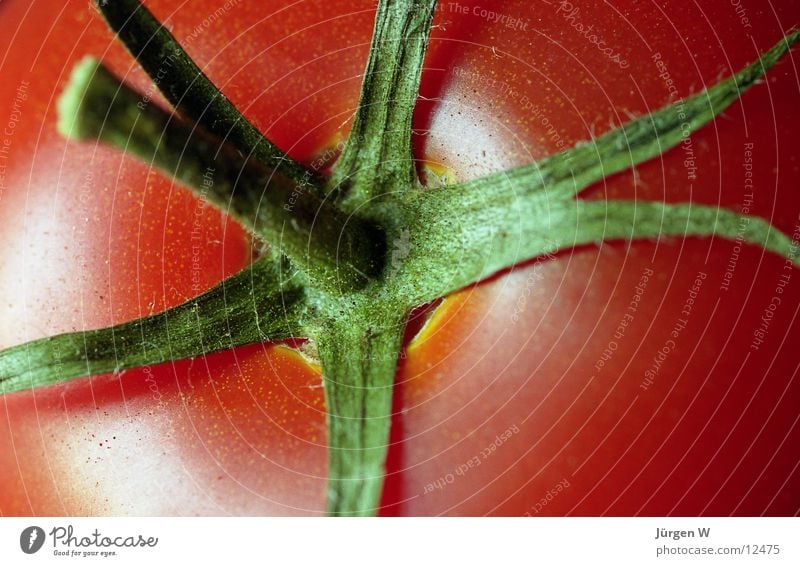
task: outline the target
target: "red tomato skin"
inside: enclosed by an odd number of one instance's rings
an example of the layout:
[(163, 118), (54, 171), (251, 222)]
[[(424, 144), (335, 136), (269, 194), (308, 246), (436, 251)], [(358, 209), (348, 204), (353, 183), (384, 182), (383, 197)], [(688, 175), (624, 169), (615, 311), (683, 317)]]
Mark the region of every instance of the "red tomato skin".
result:
[[(656, 243), (606, 244), (527, 263), (450, 298), (408, 353), (399, 373), (383, 514), (524, 515), (794, 515), (800, 510), (797, 356), (797, 270), (785, 271), (783, 260), (751, 247), (741, 248), (728, 289), (722, 289), (736, 246), (717, 239), (669, 239)], [(319, 374), (283, 348), (254, 346), (195, 360), (84, 380), (42, 391), (5, 396), (0, 406), (0, 513), (7, 515), (112, 514), (319, 514), (324, 508), (325, 447), (324, 408)], [(109, 149), (64, 141), (54, 132), (54, 101), (74, 63), (86, 54), (100, 55), (116, 72), (149, 93), (149, 81), (83, 2), (6, 0), (0, 7), (0, 68), (15, 80), (0, 82), (0, 118), (10, 115), (20, 80), (29, 81), (0, 202), (3, 268), (0, 343), (4, 347), (40, 336), (120, 322), (177, 304), (246, 265), (250, 243), (239, 227), (208, 208), (201, 213), (204, 244), (198, 257), (191, 246), (197, 200), (143, 166)], [(495, 2), (491, 10), (524, 20), (527, 29), (513, 31), (480, 15), (477, 1), (442, 3), (431, 43), (415, 122), (417, 154), (470, 178), (537, 159), (670, 102), (670, 92), (652, 57), (659, 52), (680, 97), (698, 91), (751, 61), (800, 20), (793, 2), (743, 2), (749, 28), (729, 3), (707, 1), (687, 7), (583, 5), (571, 20), (558, 2)], [(146, 4), (171, 27), (216, 83), (275, 142), (306, 162), (341, 136), (355, 107), (374, 14), (374, 3), (328, 2), (238, 4), (205, 26), (219, 3), (193, 1), (191, 9), (160, 1)], [(800, 122), (796, 68), (788, 59), (711, 125), (690, 138), (698, 168), (693, 180), (682, 148), (587, 190), (581, 198), (630, 198), (743, 206), (745, 143), (753, 143), (753, 174), (759, 189), (750, 209), (791, 235), (798, 223), (800, 170), (793, 141)], [(646, 372), (671, 335), (696, 276), (706, 274), (693, 310), (654, 382), (642, 390)], [(763, 344), (753, 351), (754, 333), (784, 274), (790, 274)], [(575, 22), (589, 22), (629, 65), (622, 69), (577, 31)], [(644, 272), (654, 271), (624, 338), (613, 337)], [(601, 370), (595, 367), (612, 339), (618, 346)]]
[(60, 515), (280, 515), (319, 514), (324, 497), (326, 460), (324, 413), (318, 372), (310, 371), (300, 356), (284, 346), (256, 345), (226, 353), (108, 376), (28, 394), (12, 395), (6, 400), (0, 434), (3, 444), (3, 514)]

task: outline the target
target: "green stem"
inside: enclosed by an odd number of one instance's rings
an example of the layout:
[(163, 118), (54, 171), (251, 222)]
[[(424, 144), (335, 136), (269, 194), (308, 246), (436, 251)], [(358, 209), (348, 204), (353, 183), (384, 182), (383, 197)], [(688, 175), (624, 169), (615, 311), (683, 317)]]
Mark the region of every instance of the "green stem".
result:
[(510, 187), (519, 193), (544, 192), (551, 198), (569, 198), (597, 181), (663, 154), (679, 144), (691, 134), (709, 123), (763, 77), (800, 38), (800, 31), (795, 31), (777, 43), (757, 60), (729, 78), (695, 95), (634, 120), (617, 129), (588, 142), (579, 143), (568, 151), (559, 153), (532, 164), (480, 178), (463, 184), (467, 190), (489, 192)]
[(512, 193), (487, 195), (463, 190), (452, 193), (445, 188), (424, 199), (409, 199), (406, 211), (410, 236), (409, 254), (398, 282), (406, 301), (416, 304), (430, 301), (490, 276), (496, 272), (545, 254), (580, 245), (618, 239), (655, 239), (663, 236), (686, 237), (703, 237), (716, 236), (758, 246), (798, 263), (796, 246), (789, 237), (763, 219), (720, 208), (694, 203), (671, 204), (646, 201), (614, 201), (553, 200), (541, 193), (517, 196)]
[(179, 306), (151, 316), (104, 329), (53, 336), (0, 351), (0, 394), (60, 383), (74, 378), (104, 373), (203, 355), (250, 343), (279, 340), (297, 336), (306, 309), (305, 292), (288, 265), (280, 266), (268, 256), (203, 294)]
[(391, 415), (393, 386), (404, 327), (405, 311), (373, 305), (362, 310), (363, 314), (352, 314), (329, 320), (321, 326), (316, 336), (323, 369), (328, 417), (329, 456), (328, 513), (332, 515), (374, 515), (378, 507), (384, 479)]
[(780, 41), (755, 62), (726, 80), (695, 96), (638, 119), (595, 140), (526, 167), (435, 190), (417, 190), (406, 194), (398, 207), (403, 217), (400, 223), (409, 233), (409, 253), (396, 286), (410, 304), (424, 303), (485, 278), (496, 272), (546, 252), (595, 241), (624, 238), (652, 238), (660, 235), (683, 236), (720, 236), (761, 246), (797, 263), (797, 258), (790, 257), (791, 240), (765, 220), (698, 204), (670, 205), (644, 202), (575, 203), (572, 197), (581, 189), (606, 176), (661, 154), (707, 122), (738, 98), (743, 91), (757, 82), (800, 38), (800, 30)]
[(201, 124), (210, 132), (234, 145), (246, 156), (251, 156), (311, 192), (318, 192), (324, 182), (319, 176), (292, 159), (265, 137), (236, 108), (199, 68), (170, 33), (139, 0), (94, 0), (109, 26), (113, 30), (171, 104), (186, 117)]
[(113, 76), (96, 60), (87, 58), (75, 68), (70, 83), (59, 101), (59, 128), (65, 136), (85, 140), (101, 140), (151, 163), (234, 217), (288, 255), (299, 266), (318, 279), (325, 289), (352, 289), (363, 285), (381, 269), (384, 251), (381, 232), (371, 225), (339, 211), (273, 170), (268, 169), (258, 162), (243, 158), (235, 149), (171, 116), (156, 106), (143, 104), (140, 96)]
[(436, 0), (379, 0), (369, 56), (363, 81), (360, 100), (348, 142), (334, 169), (331, 186), (344, 195), (348, 206), (360, 205), (387, 192), (401, 193), (416, 185), (417, 179), (411, 145), (412, 119), (417, 100), (424, 58), (428, 42)]
[(609, 201), (580, 201), (564, 204), (564, 217), (556, 222), (555, 215), (551, 217), (553, 225), (548, 235), (558, 249), (577, 245), (617, 239), (656, 239), (664, 237), (718, 237), (760, 247), (767, 251), (774, 253), (800, 267), (797, 243), (762, 218), (743, 215), (730, 210), (692, 203), (667, 204), (658, 202), (613, 200)]

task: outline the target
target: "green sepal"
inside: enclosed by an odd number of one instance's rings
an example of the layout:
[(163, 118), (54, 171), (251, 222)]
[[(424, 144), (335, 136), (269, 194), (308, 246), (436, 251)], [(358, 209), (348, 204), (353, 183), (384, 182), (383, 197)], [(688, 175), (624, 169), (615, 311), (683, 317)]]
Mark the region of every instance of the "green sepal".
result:
[(171, 104), (184, 116), (202, 125), (210, 132), (232, 144), (246, 156), (251, 156), (312, 192), (320, 192), (323, 182), (319, 175), (292, 159), (269, 140), (239, 111), (202, 71), (164, 25), (138, 0), (94, 0), (109, 26)]
[(65, 334), (41, 339), (0, 351), (0, 394), (57, 384), (76, 378), (195, 357), (252, 343), (287, 339), (303, 333), (303, 318), (307, 308), (302, 278), (284, 262), (282, 266), (270, 257), (265, 257), (201, 295), (181, 305), (151, 316), (103, 329)]
[(759, 247), (778, 255), (800, 267), (798, 244), (763, 218), (745, 215), (730, 210), (693, 203), (670, 204), (657, 202), (616, 200), (604, 201), (589, 201), (579, 200), (564, 206), (563, 217), (558, 223), (559, 228), (553, 225), (548, 235), (558, 249), (609, 240), (653, 240), (668, 237), (717, 237)]
[(58, 103), (60, 132), (66, 137), (92, 141), (100, 140), (155, 166), (241, 222), (245, 226), (291, 258), (296, 265), (306, 271), (323, 288), (349, 290), (363, 285), (382, 268), (384, 245), (382, 232), (369, 222), (349, 216), (281, 174), (257, 161), (245, 158), (233, 147), (199, 127), (190, 125), (154, 105), (143, 104), (141, 95), (112, 75), (98, 60), (88, 57), (77, 64)]
[(786, 36), (758, 59), (727, 79), (697, 94), (636, 119), (593, 140), (579, 143), (574, 147), (531, 164), (470, 181), (463, 184), (468, 190), (486, 192), (497, 190), (504, 191), (509, 187), (521, 195), (532, 192), (544, 192), (552, 199), (571, 197), (590, 185), (616, 173), (659, 156), (678, 145), (691, 134), (709, 123), (763, 77), (800, 38), (800, 30)]
[(345, 207), (353, 210), (374, 198), (384, 199), (397, 196), (417, 185), (417, 178), (411, 143), (413, 113), (416, 106), (424, 59), (437, 0), (381, 0), (378, 4), (369, 57), (364, 75), (359, 104), (347, 144), (335, 165), (329, 188), (337, 192)]
[(429, 301), (479, 281), (499, 271), (542, 255), (580, 245), (612, 240), (656, 239), (660, 237), (719, 237), (761, 247), (799, 265), (796, 243), (764, 219), (697, 203), (670, 204), (647, 201), (621, 201), (549, 200), (540, 193), (517, 199), (491, 200), (481, 193), (468, 193), (457, 199), (426, 199), (422, 202), (412, 202), (409, 225), (410, 239), (409, 250), (398, 285), (408, 294), (406, 299), (416, 304)]
[(321, 320), (311, 334), (315, 339), (323, 369), (327, 411), (329, 454), (327, 514), (337, 516), (371, 516), (377, 513), (385, 474), (385, 465), (388, 448), (394, 383), (398, 359), (401, 348), (407, 310), (397, 303), (362, 299), (348, 305), (346, 314)]

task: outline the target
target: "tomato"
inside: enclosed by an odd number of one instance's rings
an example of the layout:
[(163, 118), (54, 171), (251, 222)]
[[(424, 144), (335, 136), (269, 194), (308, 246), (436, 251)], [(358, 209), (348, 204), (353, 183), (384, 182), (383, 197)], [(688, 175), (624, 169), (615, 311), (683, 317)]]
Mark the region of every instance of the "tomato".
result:
[[(407, 347), (398, 374), (383, 514), (533, 515), (795, 515), (800, 507), (797, 353), (798, 274), (778, 256), (720, 239), (671, 239), (658, 242), (606, 243), (528, 262), (445, 299)], [(74, 63), (87, 54), (99, 55), (117, 73), (148, 94), (154, 87), (85, 2), (7, 0), (0, 5), (0, 117), (10, 125), (0, 204), (2, 347), (57, 333), (106, 326), (179, 304), (245, 266), (251, 257), (251, 243), (242, 229), (148, 167), (105, 147), (63, 141), (55, 132), (55, 99)], [(288, 345), (265, 344), (3, 397), (0, 407), (0, 511), (4, 514), (299, 514), (323, 512), (326, 468), (325, 409), (319, 369)], [(415, 149), (427, 169), (465, 179), (531, 162), (714, 83), (756, 58), (800, 19), (794, 2), (704, 2), (682, 7), (587, 5), (557, 1), (483, 3), (466, 0), (439, 4), (415, 119)], [(374, 2), (202, 2), (177, 6), (160, 0), (147, 3), (237, 106), (272, 140), (296, 158), (309, 163), (340, 141), (355, 107), (374, 17)], [(789, 235), (798, 229), (800, 170), (792, 138), (800, 125), (796, 68), (786, 60), (720, 118), (660, 158), (598, 184), (580, 198), (630, 198), (715, 204), (763, 216)]]

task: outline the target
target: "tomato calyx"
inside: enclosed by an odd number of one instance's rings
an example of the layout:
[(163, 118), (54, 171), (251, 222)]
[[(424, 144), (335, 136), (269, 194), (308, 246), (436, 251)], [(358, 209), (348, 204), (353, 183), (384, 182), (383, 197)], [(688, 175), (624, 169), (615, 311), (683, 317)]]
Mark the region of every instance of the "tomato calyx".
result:
[[(338, 515), (373, 514), (377, 509), (383, 478), (391, 410), (392, 386), (406, 318), (411, 309), (474, 283), (498, 271), (543, 254), (603, 240), (715, 235), (759, 245), (798, 265), (797, 243), (764, 221), (712, 206), (624, 201), (583, 201), (573, 198), (588, 185), (661, 154), (710, 121), (749, 88), (800, 39), (800, 32), (791, 33), (757, 61), (727, 80), (682, 102), (638, 119), (599, 138), (534, 164), (464, 183), (426, 190), (417, 178), (410, 144), (411, 122), (436, 0), (380, 0), (354, 129), (329, 181), (309, 172), (258, 133), (188, 57), (175, 39), (138, 1), (97, 2), (110, 25), (154, 80), (166, 56), (175, 70), (174, 80), (156, 83), (183, 118), (175, 117), (149, 104), (91, 59), (77, 69), (60, 106), (63, 133), (73, 137), (103, 141), (147, 160), (194, 191), (200, 197), (229, 212), (273, 247), (268, 255), (205, 294), (164, 313), (108, 329), (44, 339), (0, 352), (0, 393), (57, 383), (81, 376), (197, 356), (248, 343), (304, 336), (314, 339), (322, 365), (328, 411), (329, 447), (328, 512)], [(403, 253), (389, 257), (386, 251), (399, 245)]]

